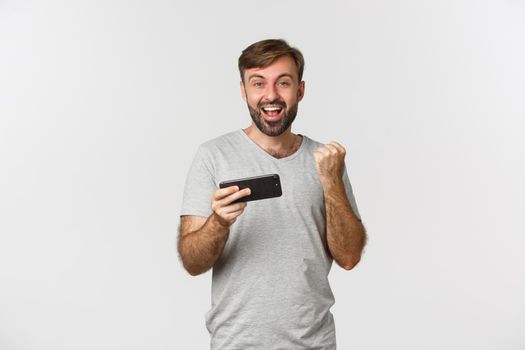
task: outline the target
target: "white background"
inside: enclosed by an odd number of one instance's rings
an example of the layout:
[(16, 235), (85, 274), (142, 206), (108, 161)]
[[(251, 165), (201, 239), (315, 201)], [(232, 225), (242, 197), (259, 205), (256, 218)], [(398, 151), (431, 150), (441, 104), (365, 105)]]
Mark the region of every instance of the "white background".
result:
[(175, 249), (180, 204), (186, 173), (198, 145), (213, 137), (249, 125), (250, 119), (239, 93), (237, 59), (243, 48), (262, 38), (284, 38), (302, 50), (306, 60), (306, 93), (293, 129), (325, 143), (336, 139), (348, 148), (347, 165), (359, 208), (370, 238), (362, 263), (349, 273), (334, 265), (329, 277), (337, 300), (334, 308), (339, 349), (392, 349), (525, 350), (525, 226), (523, 222), (525, 162), (525, 2), (516, 0), (472, 1), (239, 1), (51, 1), (39, 2), (2, 0), (0, 10), (0, 350), (81, 349), (207, 349), (209, 341), (203, 318), (210, 305), (210, 273), (192, 278), (182, 268)]

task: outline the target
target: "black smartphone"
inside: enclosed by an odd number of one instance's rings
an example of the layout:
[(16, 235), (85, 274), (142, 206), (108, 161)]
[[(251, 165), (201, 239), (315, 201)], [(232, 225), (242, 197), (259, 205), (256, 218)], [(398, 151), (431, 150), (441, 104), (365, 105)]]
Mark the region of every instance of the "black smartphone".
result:
[(252, 201), (257, 200), (278, 197), (282, 195), (282, 192), (279, 174), (267, 174), (269, 175), (264, 175), (239, 179), (231, 180), (220, 182), (219, 187), (224, 188), (232, 186), (238, 186), (240, 191), (245, 188), (250, 188), (252, 194), (241, 198), (231, 203)]

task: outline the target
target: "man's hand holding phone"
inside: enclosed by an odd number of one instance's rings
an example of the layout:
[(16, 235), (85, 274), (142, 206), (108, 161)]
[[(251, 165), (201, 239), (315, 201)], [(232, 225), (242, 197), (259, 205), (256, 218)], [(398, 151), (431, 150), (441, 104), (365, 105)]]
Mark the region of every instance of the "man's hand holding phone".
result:
[(248, 187), (241, 190), (240, 191), (238, 186), (231, 186), (229, 187), (219, 189), (213, 193), (212, 198), (211, 207), (213, 211), (213, 214), (221, 226), (227, 227), (231, 226), (242, 213), (247, 205), (246, 202), (231, 203), (240, 198), (250, 195), (251, 191)]

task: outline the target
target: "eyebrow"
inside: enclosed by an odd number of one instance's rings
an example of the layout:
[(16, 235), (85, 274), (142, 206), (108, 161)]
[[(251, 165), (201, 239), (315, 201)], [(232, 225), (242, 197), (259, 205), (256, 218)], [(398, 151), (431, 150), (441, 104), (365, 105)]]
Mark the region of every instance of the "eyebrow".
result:
[[(249, 76), (248, 81), (249, 81), (254, 78), (259, 78), (266, 79), (265, 77), (259, 74), (253, 74)], [(276, 78), (279, 79), (283, 77), (288, 77), (292, 79), (292, 81), (294, 77), (290, 74), (288, 73), (283, 73)]]

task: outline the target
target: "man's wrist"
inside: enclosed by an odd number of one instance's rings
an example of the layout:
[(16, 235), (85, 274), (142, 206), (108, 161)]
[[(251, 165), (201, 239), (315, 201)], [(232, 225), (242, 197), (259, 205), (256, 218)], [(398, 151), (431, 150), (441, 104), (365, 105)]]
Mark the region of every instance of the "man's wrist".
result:
[(343, 179), (337, 179), (331, 178), (329, 179), (321, 179), (321, 182), (324, 192), (341, 191), (345, 191)]
[(209, 219), (210, 219), (211, 224), (218, 229), (223, 230), (229, 230), (230, 225), (217, 214), (214, 212), (213, 212)]

